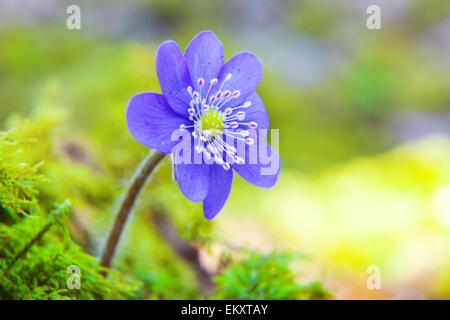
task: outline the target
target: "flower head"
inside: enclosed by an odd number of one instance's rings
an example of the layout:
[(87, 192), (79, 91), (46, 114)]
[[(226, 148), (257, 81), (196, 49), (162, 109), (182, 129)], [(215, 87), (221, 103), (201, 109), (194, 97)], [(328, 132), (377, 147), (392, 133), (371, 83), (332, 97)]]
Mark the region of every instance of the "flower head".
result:
[(223, 45), (212, 31), (202, 31), (191, 40), (183, 55), (175, 41), (167, 41), (161, 44), (156, 53), (156, 70), (163, 94), (148, 92), (138, 93), (130, 98), (126, 112), (126, 119), (129, 130), (136, 140), (146, 146), (164, 153), (172, 153), (175, 157), (175, 175), (182, 193), (190, 200), (196, 202), (203, 201), (204, 216), (210, 220), (222, 209), (230, 193), (233, 175), (233, 170), (246, 180), (255, 185), (268, 188), (276, 183), (280, 169), (280, 159), (276, 153), (264, 139), (269, 125), (268, 116), (261, 98), (255, 91), (262, 77), (262, 69), (260, 60), (250, 52), (241, 52), (231, 57), (224, 63)]

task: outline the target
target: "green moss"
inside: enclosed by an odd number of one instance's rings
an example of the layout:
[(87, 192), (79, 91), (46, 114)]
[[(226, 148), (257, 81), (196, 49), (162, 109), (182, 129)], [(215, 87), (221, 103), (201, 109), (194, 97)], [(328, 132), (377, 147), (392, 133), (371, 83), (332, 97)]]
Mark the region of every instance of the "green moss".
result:
[[(37, 150), (45, 146), (42, 127), (25, 122), (20, 129), (13, 129), (0, 133), (0, 214), (0, 298), (11, 299), (119, 299), (134, 297), (139, 288), (139, 282), (127, 280), (116, 271), (109, 271), (109, 278), (105, 279), (96, 259), (82, 250), (80, 246), (73, 242), (65, 226), (65, 221), (71, 214), (71, 208), (66, 200), (52, 210), (50, 215), (46, 210), (46, 205), (38, 203), (39, 185), (50, 185), (50, 180), (41, 173), (42, 162), (35, 163), (30, 155), (32, 145), (38, 146)], [(67, 268), (73, 264), (81, 269), (81, 290), (68, 290), (66, 283), (71, 274), (67, 273)], [(38, 141), (43, 142), (39, 146)]]
[(25, 215), (37, 213), (38, 210), (36, 197), (38, 192), (34, 184), (47, 180), (44, 176), (38, 173), (39, 168), (42, 166), (43, 162), (31, 163), (27, 162), (24, 156), (26, 143), (33, 142), (33, 137), (27, 135), (25, 131), (10, 130), (0, 133), (0, 204), (3, 208), (11, 210), (16, 213)]
[[(118, 272), (110, 271), (107, 279), (101, 275), (102, 270), (98, 265), (96, 259), (86, 253), (76, 244), (71, 239), (65, 227), (61, 222), (61, 218), (69, 213), (71, 209), (67, 202), (63, 202), (47, 218), (41, 217), (26, 217), (11, 225), (0, 224), (0, 297), (9, 299), (121, 299), (133, 297), (139, 286), (137, 282), (125, 280)], [(69, 266), (77, 266), (80, 270), (81, 289), (69, 289), (66, 284), (71, 275), (68, 271)]]
[(322, 287), (321, 283), (315, 282), (299, 284), (296, 280), (297, 274), (292, 271), (289, 265), (295, 258), (293, 255), (276, 251), (266, 254), (248, 251), (243, 259), (232, 263), (221, 272), (214, 280), (217, 286), (216, 291), (217, 291), (216, 298), (221, 299), (279, 300), (287, 299), (291, 300), (302, 299), (300, 300), (313, 299), (325, 299), (330, 297), (330, 293)]

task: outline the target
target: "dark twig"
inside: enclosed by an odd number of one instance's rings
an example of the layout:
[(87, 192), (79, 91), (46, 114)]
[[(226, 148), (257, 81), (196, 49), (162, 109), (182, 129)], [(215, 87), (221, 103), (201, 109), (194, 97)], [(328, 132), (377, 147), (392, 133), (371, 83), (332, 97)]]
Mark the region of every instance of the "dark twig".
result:
[(29, 249), (38, 241), (39, 241), (50, 228), (53, 224), (53, 222), (48, 222), (25, 246), (25, 247), (20, 250), (15, 256), (10, 263), (8, 267), (8, 270), (14, 265), (16, 261), (26, 254)]
[(117, 212), (114, 224), (110, 232), (104, 249), (101, 257), (100, 264), (103, 267), (109, 268), (114, 255), (126, 222), (138, 196), (145, 183), (158, 164), (165, 156), (165, 154), (157, 151), (153, 151), (143, 161), (136, 171), (130, 182), (123, 199)]

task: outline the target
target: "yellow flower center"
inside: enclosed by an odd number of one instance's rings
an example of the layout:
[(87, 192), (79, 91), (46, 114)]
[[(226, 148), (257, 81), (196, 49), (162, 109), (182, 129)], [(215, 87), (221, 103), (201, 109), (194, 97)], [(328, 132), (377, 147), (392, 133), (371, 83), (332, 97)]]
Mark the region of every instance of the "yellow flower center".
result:
[(207, 130), (209, 136), (213, 137), (217, 136), (221, 133), (224, 128), (223, 120), (223, 116), (219, 111), (213, 110), (211, 109), (205, 113), (201, 116), (198, 122), (199, 128), (203, 131)]

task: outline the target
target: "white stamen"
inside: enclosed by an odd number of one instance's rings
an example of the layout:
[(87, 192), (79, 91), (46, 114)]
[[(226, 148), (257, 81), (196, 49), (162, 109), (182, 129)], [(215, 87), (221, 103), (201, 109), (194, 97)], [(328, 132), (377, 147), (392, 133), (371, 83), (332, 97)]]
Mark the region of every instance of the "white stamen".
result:
[[(192, 135), (196, 140), (195, 152), (203, 153), (206, 160), (210, 160), (212, 156), (217, 164), (222, 165), (225, 170), (231, 170), (231, 165), (225, 160), (229, 157), (239, 164), (245, 163), (244, 159), (237, 156), (237, 148), (225, 141), (225, 137), (231, 137), (234, 141), (239, 140), (244, 142), (249, 145), (255, 142), (254, 138), (249, 137), (250, 133), (249, 130), (235, 130), (243, 125), (254, 129), (258, 126), (256, 122), (243, 122), (247, 113), (243, 111), (237, 111), (237, 109), (248, 108), (252, 105), (252, 101), (245, 101), (243, 104), (236, 107), (226, 107), (230, 100), (235, 99), (241, 96), (240, 90), (233, 91), (224, 89), (225, 83), (232, 78), (232, 73), (227, 73), (223, 78), (221, 85), (213, 90), (212, 88), (219, 83), (219, 78), (210, 79), (208, 88), (203, 88), (205, 85), (205, 78), (200, 77), (197, 81), (197, 85), (198, 91), (194, 91), (193, 86), (188, 86), (187, 90), (192, 99), (189, 103), (187, 110), (189, 115), (189, 120), (192, 121), (192, 125), (181, 124), (179, 129), (184, 130), (193, 127)], [(220, 117), (220, 121), (216, 122), (208, 123), (209, 117), (202, 117), (211, 110), (217, 111)], [(206, 126), (212, 129), (205, 129)]]
[(217, 154), (214, 156), (214, 158), (216, 163), (220, 165), (222, 165), (224, 162), (222, 158), (222, 157)]
[(254, 129), (257, 128), (258, 124), (256, 122), (252, 121), (249, 123), (249, 126)]
[(247, 130), (242, 130), (238, 133), (242, 136), (245, 137), (249, 136), (250, 132)]
[(245, 162), (245, 160), (241, 157), (237, 156), (236, 155), (234, 159), (237, 164), (244, 164)]
[(231, 128), (235, 129), (239, 127), (239, 123), (234, 121), (229, 124)]

